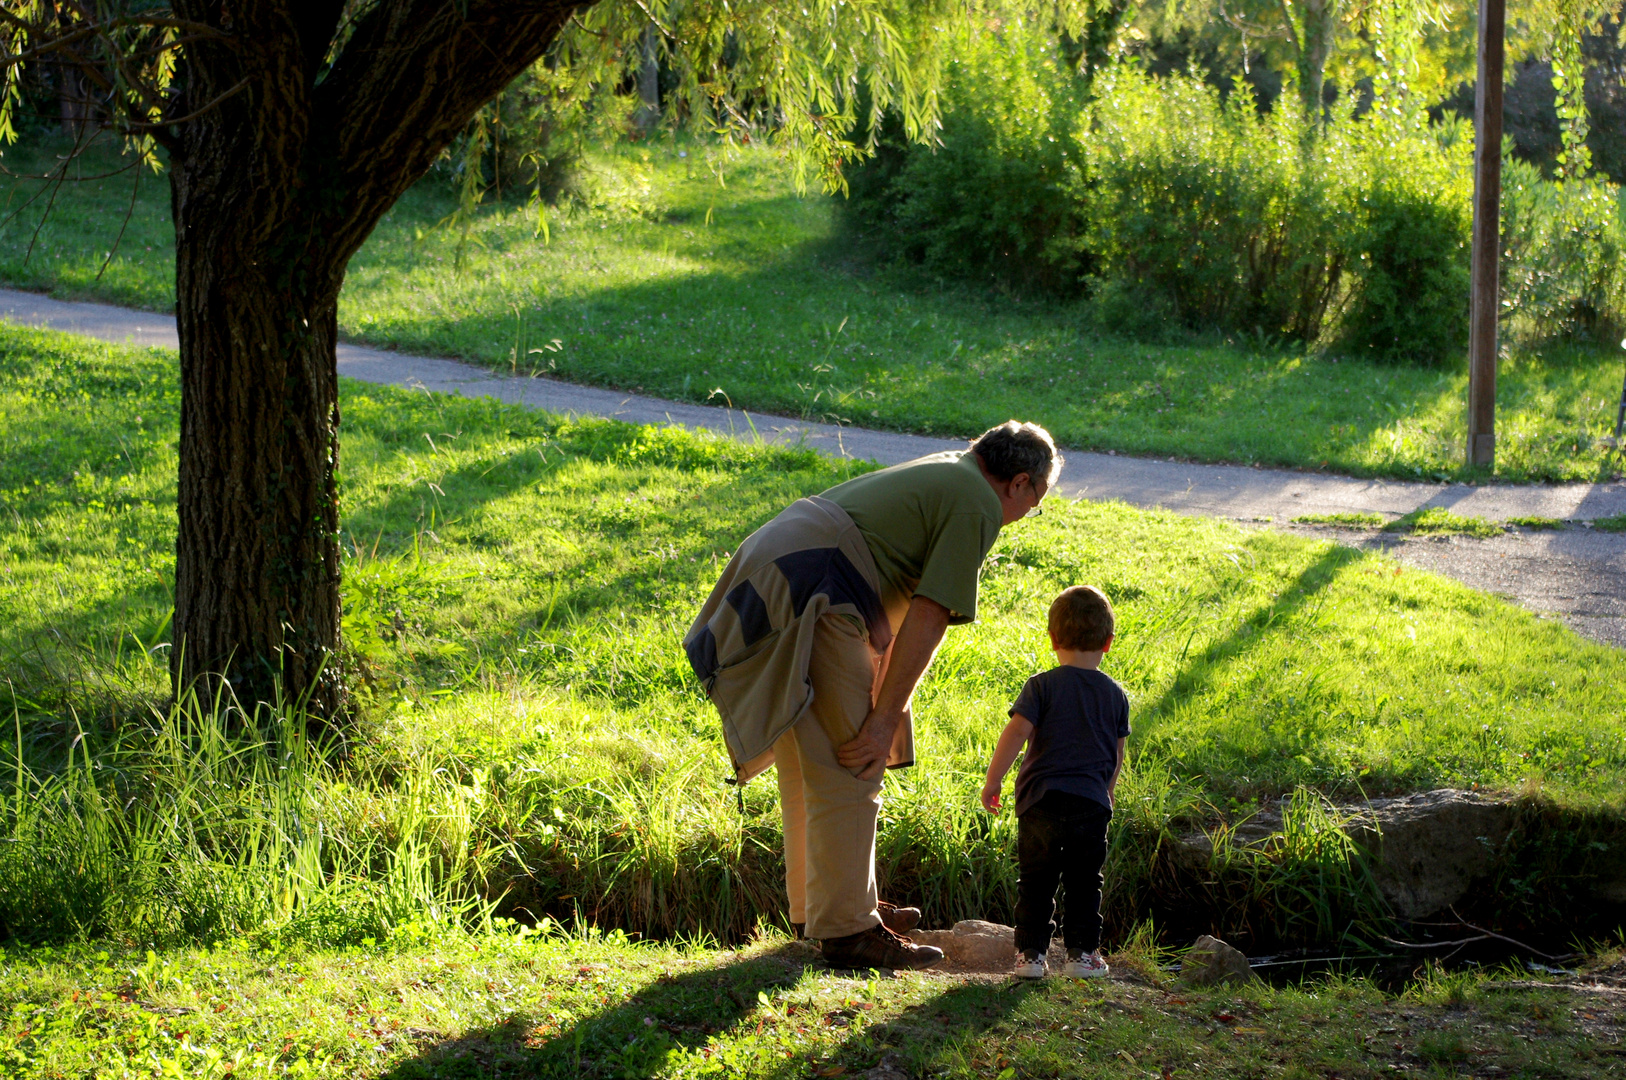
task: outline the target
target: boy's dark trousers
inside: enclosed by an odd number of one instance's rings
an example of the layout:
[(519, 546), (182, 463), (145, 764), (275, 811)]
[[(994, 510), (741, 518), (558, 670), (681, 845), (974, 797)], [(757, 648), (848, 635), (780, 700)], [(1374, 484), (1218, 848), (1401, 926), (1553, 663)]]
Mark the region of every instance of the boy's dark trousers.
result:
[(1107, 850), (1107, 829), (1112, 810), (1092, 799), (1052, 790), (1018, 818), (1018, 857), (1020, 873), (1016, 914), (1016, 948), (1044, 953), (1057, 928), (1053, 917), (1058, 883), (1066, 886), (1063, 939), (1068, 949), (1094, 953), (1099, 947), (1102, 928), (1100, 912), (1102, 869)]

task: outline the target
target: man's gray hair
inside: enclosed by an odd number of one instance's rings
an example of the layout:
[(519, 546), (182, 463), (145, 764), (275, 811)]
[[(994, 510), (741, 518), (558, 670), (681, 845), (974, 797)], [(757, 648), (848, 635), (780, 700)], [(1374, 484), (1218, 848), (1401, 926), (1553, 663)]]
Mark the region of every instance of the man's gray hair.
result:
[(971, 449), (977, 453), (990, 474), (1005, 482), (1025, 472), (1034, 480), (1043, 480), (1047, 487), (1054, 485), (1063, 465), (1063, 458), (1049, 433), (1039, 425), (1010, 420), (987, 431), (973, 443)]

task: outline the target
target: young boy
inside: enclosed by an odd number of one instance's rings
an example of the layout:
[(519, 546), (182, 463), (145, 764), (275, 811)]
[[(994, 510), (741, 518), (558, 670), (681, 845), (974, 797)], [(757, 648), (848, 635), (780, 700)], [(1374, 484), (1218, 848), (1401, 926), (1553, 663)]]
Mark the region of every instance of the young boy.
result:
[(1019, 870), (1015, 976), (1040, 979), (1047, 974), (1046, 954), (1056, 926), (1052, 919), (1058, 882), (1065, 885), (1064, 937), (1068, 959), (1061, 973), (1072, 978), (1101, 978), (1110, 970), (1098, 952), (1102, 925), (1099, 909), (1113, 792), (1124, 760), (1125, 742), (1130, 731), (1128, 698), (1117, 682), (1098, 669), (1114, 638), (1114, 615), (1108, 598), (1096, 587), (1077, 586), (1064, 590), (1049, 607), (1048, 630), (1058, 667), (1028, 679), (998, 740), (980, 796), (985, 810), (998, 813), (1002, 781), (1025, 743), (1029, 747), (1015, 783)]

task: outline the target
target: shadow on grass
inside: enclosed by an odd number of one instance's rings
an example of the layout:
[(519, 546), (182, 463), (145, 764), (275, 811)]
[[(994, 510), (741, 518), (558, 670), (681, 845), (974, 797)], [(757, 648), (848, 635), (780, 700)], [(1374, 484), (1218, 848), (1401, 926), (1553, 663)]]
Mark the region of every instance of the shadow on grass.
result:
[[(621, 1002), (577, 1018), (569, 1015), (518, 1017), (427, 1046), (383, 1074), (385, 1080), (417, 1080), (428, 1077), (651, 1078), (670, 1071), (677, 1057), (701, 1053), (719, 1076), (806, 1077), (816, 1061), (841, 1066), (840, 1073), (857, 1076), (886, 1057), (910, 1073), (945, 1051), (976, 1057), (976, 1046), (962, 1046), (1011, 1014), (1031, 988), (1004, 983), (943, 982), (943, 990), (884, 1023), (865, 1025), (868, 1005), (862, 980), (849, 982), (851, 992), (834, 1001), (828, 994), (818, 1009), (797, 1005), (798, 994), (775, 1000), (776, 994), (813, 980), (866, 978), (867, 973), (829, 971), (807, 945), (788, 944), (732, 962), (658, 977)], [(808, 1029), (845, 1031), (833, 1051), (810, 1059)]]
[(1325, 590), (1344, 568), (1367, 557), (1365, 551), (1340, 545), (1332, 545), (1279, 590), (1273, 599), (1256, 607), (1240, 621), (1230, 635), (1214, 642), (1189, 661), (1170, 683), (1162, 695), (1147, 711), (1148, 716), (1159, 716), (1179, 699), (1206, 691), (1224, 666), (1246, 656), (1267, 642), (1267, 631), (1294, 618)]

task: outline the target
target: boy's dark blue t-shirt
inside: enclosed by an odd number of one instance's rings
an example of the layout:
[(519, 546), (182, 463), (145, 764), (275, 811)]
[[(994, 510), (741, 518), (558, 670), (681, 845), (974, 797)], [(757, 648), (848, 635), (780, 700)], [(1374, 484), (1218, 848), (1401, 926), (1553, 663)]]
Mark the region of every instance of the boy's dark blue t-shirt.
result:
[(1030, 678), (1009, 713), (1025, 717), (1034, 727), (1015, 785), (1015, 813), (1020, 816), (1050, 791), (1060, 791), (1090, 799), (1110, 809), (1112, 804), (1109, 784), (1117, 764), (1117, 740), (1130, 734), (1128, 697), (1118, 683), (1101, 671), (1063, 665)]

